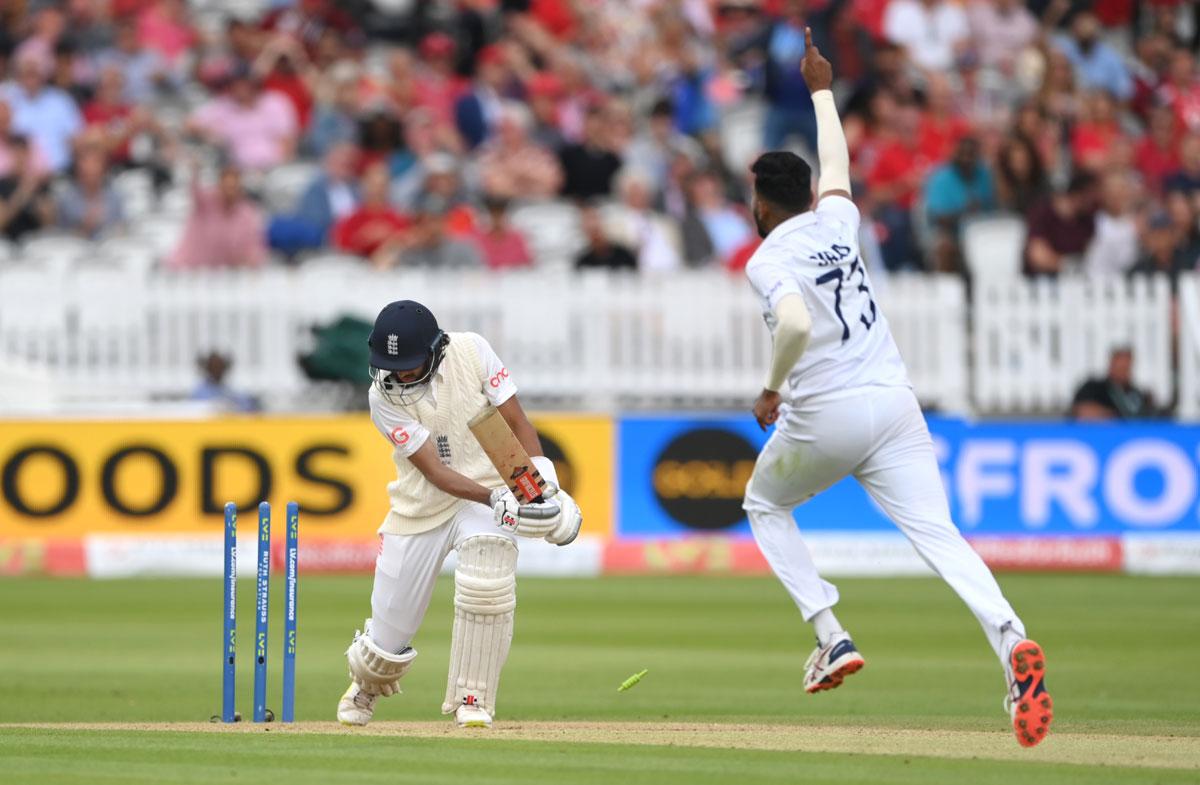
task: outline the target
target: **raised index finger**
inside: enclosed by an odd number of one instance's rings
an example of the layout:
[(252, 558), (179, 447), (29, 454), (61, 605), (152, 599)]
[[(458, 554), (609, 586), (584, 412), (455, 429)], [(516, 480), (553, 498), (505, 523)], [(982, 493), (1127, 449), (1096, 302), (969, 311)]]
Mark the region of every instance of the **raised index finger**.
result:
[(812, 37), (812, 32), (810, 27), (806, 26), (804, 31), (805, 43), (805, 50), (808, 51), (813, 48)]

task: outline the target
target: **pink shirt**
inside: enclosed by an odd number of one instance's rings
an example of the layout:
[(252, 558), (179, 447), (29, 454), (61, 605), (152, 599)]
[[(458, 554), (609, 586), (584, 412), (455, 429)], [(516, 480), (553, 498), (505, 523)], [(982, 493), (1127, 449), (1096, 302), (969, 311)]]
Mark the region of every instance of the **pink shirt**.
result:
[(138, 42), (143, 46), (159, 53), (165, 61), (172, 64), (196, 42), (196, 36), (191, 27), (173, 20), (156, 5), (149, 8), (140, 15), (137, 21), (137, 30)]
[(265, 264), (268, 252), (265, 241), (263, 213), (253, 202), (244, 198), (230, 209), (226, 209), (216, 191), (203, 191), (193, 189), (193, 209), (178, 245), (167, 261), (169, 267), (176, 269), (231, 267), (259, 267)]
[(293, 104), (284, 96), (272, 91), (263, 91), (251, 106), (243, 106), (226, 97), (219, 97), (199, 107), (193, 116), (193, 121), (206, 131), (216, 136), (231, 152), (235, 161), (243, 168), (259, 171), (284, 163), (291, 153), (289, 142), (298, 134), (298, 122)]

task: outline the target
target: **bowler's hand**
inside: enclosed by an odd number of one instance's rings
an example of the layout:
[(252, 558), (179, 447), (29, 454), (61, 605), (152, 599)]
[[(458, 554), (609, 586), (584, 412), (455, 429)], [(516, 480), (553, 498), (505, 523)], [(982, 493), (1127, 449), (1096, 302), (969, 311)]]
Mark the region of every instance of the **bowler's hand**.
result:
[(767, 427), (775, 423), (779, 416), (779, 409), (781, 402), (781, 396), (779, 392), (764, 389), (755, 402), (753, 409), (754, 416), (760, 427), (765, 431)]
[(815, 93), (821, 90), (831, 89), (833, 79), (831, 63), (823, 57), (812, 42), (811, 28), (805, 27), (805, 53), (800, 64), (802, 75), (811, 93)]

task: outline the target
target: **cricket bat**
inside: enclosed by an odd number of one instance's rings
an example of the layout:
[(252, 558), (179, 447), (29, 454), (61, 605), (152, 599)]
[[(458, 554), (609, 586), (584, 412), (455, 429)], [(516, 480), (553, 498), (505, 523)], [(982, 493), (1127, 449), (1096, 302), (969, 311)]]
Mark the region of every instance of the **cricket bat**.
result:
[(523, 503), (543, 503), (542, 494), (547, 484), (506, 421), (495, 407), (488, 406), (468, 423), (469, 428), (501, 477), (518, 500)]

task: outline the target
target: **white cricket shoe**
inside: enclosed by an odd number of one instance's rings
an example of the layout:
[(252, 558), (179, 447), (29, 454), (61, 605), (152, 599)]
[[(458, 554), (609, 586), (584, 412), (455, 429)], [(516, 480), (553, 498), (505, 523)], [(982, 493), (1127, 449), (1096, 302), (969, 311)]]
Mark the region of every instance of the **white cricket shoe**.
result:
[(455, 712), (455, 723), (460, 728), (489, 728), (492, 724), (492, 717), (488, 711), (474, 702), (473, 696), (467, 696), (462, 704), (458, 706)]
[(339, 701), (337, 711), (337, 718), (340, 723), (351, 726), (365, 726), (371, 720), (379, 695), (366, 693), (356, 682), (352, 682)]
[(857, 650), (850, 636), (843, 631), (832, 636), (825, 646), (818, 645), (809, 657), (805, 665), (804, 688), (810, 694), (839, 687), (846, 677), (862, 669), (866, 662)]

